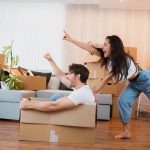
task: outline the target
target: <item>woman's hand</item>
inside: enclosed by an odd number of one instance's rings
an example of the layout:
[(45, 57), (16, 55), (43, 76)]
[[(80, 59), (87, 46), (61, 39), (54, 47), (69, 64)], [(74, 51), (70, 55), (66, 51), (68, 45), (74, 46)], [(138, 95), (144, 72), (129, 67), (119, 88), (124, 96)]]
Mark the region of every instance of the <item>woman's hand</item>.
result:
[(67, 33), (64, 29), (64, 35), (63, 40), (71, 41), (71, 36), (68, 34)]

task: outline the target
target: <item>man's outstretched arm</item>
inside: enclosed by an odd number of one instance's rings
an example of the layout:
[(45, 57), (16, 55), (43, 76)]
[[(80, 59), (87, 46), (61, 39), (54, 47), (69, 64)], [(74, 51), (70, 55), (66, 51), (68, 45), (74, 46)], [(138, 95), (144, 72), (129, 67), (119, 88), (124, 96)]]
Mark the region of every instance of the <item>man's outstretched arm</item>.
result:
[(70, 87), (71, 83), (70, 82), (66, 77), (65, 73), (59, 68), (49, 53), (46, 53), (44, 56), (44, 58), (48, 60), (54, 72), (59, 79), (68, 87)]
[(56, 101), (36, 101), (30, 100), (26, 98), (22, 98), (24, 99), (20, 102), (20, 109), (27, 110), (29, 109), (43, 111), (48, 112), (52, 112), (59, 111), (72, 108), (76, 106), (72, 101), (67, 98), (69, 97), (64, 97), (62, 98), (61, 98)]

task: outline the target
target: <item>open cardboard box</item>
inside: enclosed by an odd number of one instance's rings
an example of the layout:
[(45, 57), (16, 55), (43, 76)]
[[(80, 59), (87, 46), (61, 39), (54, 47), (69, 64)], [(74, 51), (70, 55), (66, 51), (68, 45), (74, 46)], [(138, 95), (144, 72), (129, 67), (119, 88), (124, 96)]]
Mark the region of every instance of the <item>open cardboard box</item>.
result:
[(76, 107), (75, 108), (57, 112), (50, 113), (52, 112), (46, 112), (31, 110), (21, 110), (20, 129), (20, 140), (35, 141), (59, 142), (68, 143), (87, 143), (91, 144), (94, 143), (95, 120), (96, 118), (95, 113), (96, 115), (96, 105), (80, 105)]
[(25, 74), (27, 74), (27, 70), (24, 70), (23, 67), (21, 71), (19, 68), (11, 68), (11, 72), (12, 74), (17, 76), (17, 78), (21, 80), (23, 84), (23, 89), (26, 90), (42, 90), (46, 89), (46, 77), (36, 76), (29, 76)]

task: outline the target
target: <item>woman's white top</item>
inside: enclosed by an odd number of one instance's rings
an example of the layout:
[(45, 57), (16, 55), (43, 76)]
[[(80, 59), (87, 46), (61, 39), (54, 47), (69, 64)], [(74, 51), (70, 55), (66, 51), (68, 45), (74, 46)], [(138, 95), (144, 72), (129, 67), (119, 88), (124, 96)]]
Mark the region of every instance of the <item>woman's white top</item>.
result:
[[(121, 80), (121, 81), (118, 82), (125, 81), (126, 80), (130, 78), (131, 76), (132, 78), (132, 76), (136, 71), (137, 69), (133, 61), (129, 58), (128, 59), (128, 63), (130, 64), (129, 67), (128, 72), (127, 79), (126, 79), (124, 75), (122, 79)], [(112, 70), (112, 67), (111, 62), (112, 64), (111, 59), (108, 63), (107, 67), (109, 72), (113, 71)], [(115, 77), (114, 79), (113, 77), (113, 81), (116, 81)]]

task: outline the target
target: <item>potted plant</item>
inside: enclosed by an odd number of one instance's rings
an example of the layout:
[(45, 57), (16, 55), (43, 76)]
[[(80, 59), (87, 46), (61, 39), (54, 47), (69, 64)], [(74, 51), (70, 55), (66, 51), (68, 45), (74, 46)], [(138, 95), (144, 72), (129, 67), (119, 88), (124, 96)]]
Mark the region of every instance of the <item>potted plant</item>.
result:
[(14, 90), (21, 90), (22, 88), (22, 81), (18, 79), (17, 78), (16, 76), (8, 72), (1, 69), (0, 74), (1, 88), (5, 89)]
[(13, 42), (15, 41), (12, 41), (10, 45), (7, 45), (3, 47), (2, 53), (5, 57), (6, 63), (12, 68), (14, 66), (18, 65), (19, 61), (19, 56), (17, 55), (13, 55), (12, 50)]

